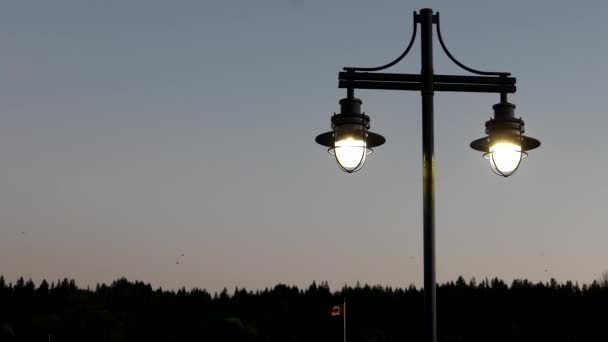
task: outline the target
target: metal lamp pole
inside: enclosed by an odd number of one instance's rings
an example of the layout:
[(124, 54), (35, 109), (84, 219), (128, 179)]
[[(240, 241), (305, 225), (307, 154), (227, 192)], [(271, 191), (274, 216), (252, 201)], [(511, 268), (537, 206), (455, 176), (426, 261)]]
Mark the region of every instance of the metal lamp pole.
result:
[(421, 85), (422, 107), (422, 153), (423, 175), (423, 244), (424, 266), (424, 293), (425, 321), (424, 331), (425, 341), (436, 342), (437, 338), (436, 319), (436, 292), (435, 259), (435, 173), (434, 146), (434, 81), (432, 37), (433, 13), (431, 9), (422, 9), (418, 17), (420, 21), (421, 31)]
[[(434, 139), (434, 91), (492, 93), (500, 93), (500, 103), (493, 106), (494, 118), (485, 123), (487, 136), (473, 141), (470, 146), (474, 149), (483, 152), (485, 158), (490, 160), (493, 171), (501, 176), (507, 177), (514, 173), (527, 151), (539, 147), (541, 142), (533, 138), (524, 136), (524, 121), (514, 116), (515, 105), (508, 102), (507, 94), (516, 92), (516, 79), (506, 72), (496, 72), (480, 71), (466, 66), (454, 58), (447, 48), (441, 35), (439, 13), (433, 14), (433, 9), (421, 9), (419, 13), (414, 12), (414, 24), (412, 37), (405, 51), (395, 60), (385, 65), (371, 68), (345, 67), (343, 72), (339, 72), (339, 88), (347, 88), (347, 97), (340, 101), (341, 112), (332, 116), (332, 131), (317, 136), (316, 142), (329, 148), (329, 152), (335, 155), (341, 169), (350, 173), (359, 170), (365, 161), (365, 156), (371, 152), (371, 148), (382, 145), (385, 141), (384, 137), (370, 131), (370, 118), (361, 111), (361, 100), (354, 97), (354, 89), (399, 90), (420, 91), (422, 100), (422, 153), (423, 175), (423, 243), (424, 265), (424, 303), (425, 313), (424, 342), (437, 342), (436, 297), (435, 258), (435, 182)], [(433, 25), (436, 25), (438, 39), (443, 51), (457, 65), (466, 71), (482, 76), (435, 75), (433, 68)], [(408, 54), (415, 40), (418, 24), (421, 31), (421, 73), (416, 74), (377, 73), (398, 63)]]

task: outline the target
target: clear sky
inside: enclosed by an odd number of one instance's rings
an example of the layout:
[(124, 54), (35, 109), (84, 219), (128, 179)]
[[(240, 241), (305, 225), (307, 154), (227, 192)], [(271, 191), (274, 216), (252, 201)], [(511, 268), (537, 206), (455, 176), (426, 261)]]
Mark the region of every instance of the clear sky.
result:
[[(527, 133), (544, 143), (527, 158), (515, 176), (505, 179), (494, 175), (481, 154), (468, 148), (469, 142), (483, 135), (483, 126), (499, 99), (497, 94), (436, 93), (435, 102), (437, 279), (442, 282), (458, 277), (491, 277), (590, 282), (608, 268), (607, 190), (606, 107), (608, 4), (604, 1), (397, 1), (340, 0), (178, 1), (136, 0), (104, 1), (4, 1), (0, 9), (0, 272), (10, 282), (22, 276), (36, 280), (73, 277), (81, 287), (124, 277), (167, 288), (198, 287), (214, 291), (237, 286), (255, 290), (281, 282), (302, 286), (325, 279), (334, 288), (359, 282), (397, 286), (422, 284), (421, 122), (418, 92), (357, 91), (374, 129), (388, 139), (368, 160), (363, 170), (351, 175), (339, 171), (332, 157), (313, 141), (316, 135), (329, 130), (329, 119), (346, 91), (337, 87), (337, 74), (343, 66), (377, 66), (399, 55), (411, 35), (412, 12), (428, 6), (441, 13), (443, 37), (453, 54), (466, 65), (483, 70), (512, 72), (518, 81), (518, 92), (510, 98), (525, 121)], [(450, 62), (435, 43), (435, 72), (466, 75)], [(389, 72), (419, 72), (419, 40), (407, 59)]]

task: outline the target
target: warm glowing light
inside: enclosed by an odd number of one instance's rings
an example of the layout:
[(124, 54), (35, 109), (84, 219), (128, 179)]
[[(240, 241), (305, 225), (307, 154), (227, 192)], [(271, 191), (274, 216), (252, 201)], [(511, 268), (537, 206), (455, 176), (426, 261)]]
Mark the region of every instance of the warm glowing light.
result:
[(518, 167), (522, 157), (521, 146), (510, 142), (498, 142), (491, 146), (487, 157), (490, 161), (492, 169), (500, 175), (507, 176), (513, 173)]
[(363, 139), (350, 137), (346, 137), (346, 138), (336, 141), (335, 146), (330, 152), (334, 153), (338, 162), (343, 169), (348, 172), (356, 171), (362, 167), (365, 161), (367, 154), (371, 153), (371, 150), (366, 148), (366, 143)]

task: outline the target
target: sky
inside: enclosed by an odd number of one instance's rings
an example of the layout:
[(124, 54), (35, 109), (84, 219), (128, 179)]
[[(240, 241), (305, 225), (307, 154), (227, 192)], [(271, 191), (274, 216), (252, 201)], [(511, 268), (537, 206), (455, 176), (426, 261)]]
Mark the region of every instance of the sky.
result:
[[(437, 281), (444, 282), (463, 277), (515, 279), (591, 282), (608, 268), (608, 230), (605, 221), (608, 200), (606, 114), (608, 3), (601, 1), (417, 1), (316, 0), (202, 1), (115, 0), (103, 1), (4, 1), (0, 7), (0, 273), (11, 283), (21, 276), (35, 281), (73, 278), (82, 287), (109, 282), (122, 276), (164, 288), (261, 289), (280, 283), (306, 287), (313, 281), (327, 281), (334, 290), (357, 282), (401, 287), (422, 284), (422, 191), (420, 94), (415, 92), (356, 90), (374, 131), (387, 137), (387, 143), (374, 151), (361, 171), (351, 174), (342, 173), (326, 150), (314, 142), (315, 136), (330, 129), (330, 115), (339, 110), (338, 102), (346, 93), (337, 87), (337, 74), (345, 66), (373, 67), (389, 62), (403, 51), (412, 31), (412, 12), (428, 7), (440, 12), (443, 37), (452, 54), (467, 66), (483, 70), (511, 72), (517, 79), (517, 93), (509, 96), (526, 124), (526, 134), (541, 140), (542, 146), (528, 155), (515, 175), (506, 179), (493, 174), (487, 161), (467, 145), (484, 134), (484, 126), (499, 98), (497, 94), (435, 93), (436, 221)], [(416, 73), (420, 70), (419, 39), (406, 59), (387, 72)], [(468, 75), (445, 57), (435, 39), (435, 73)]]

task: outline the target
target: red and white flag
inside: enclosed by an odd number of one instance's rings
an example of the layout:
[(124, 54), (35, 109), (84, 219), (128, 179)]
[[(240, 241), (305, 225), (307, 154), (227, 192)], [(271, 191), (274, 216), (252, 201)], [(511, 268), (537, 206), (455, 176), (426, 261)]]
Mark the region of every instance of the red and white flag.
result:
[(331, 307), (328, 309), (329, 313), (329, 315), (333, 317), (336, 316), (340, 316), (344, 314), (344, 304), (339, 304), (341, 305), (336, 305)]

